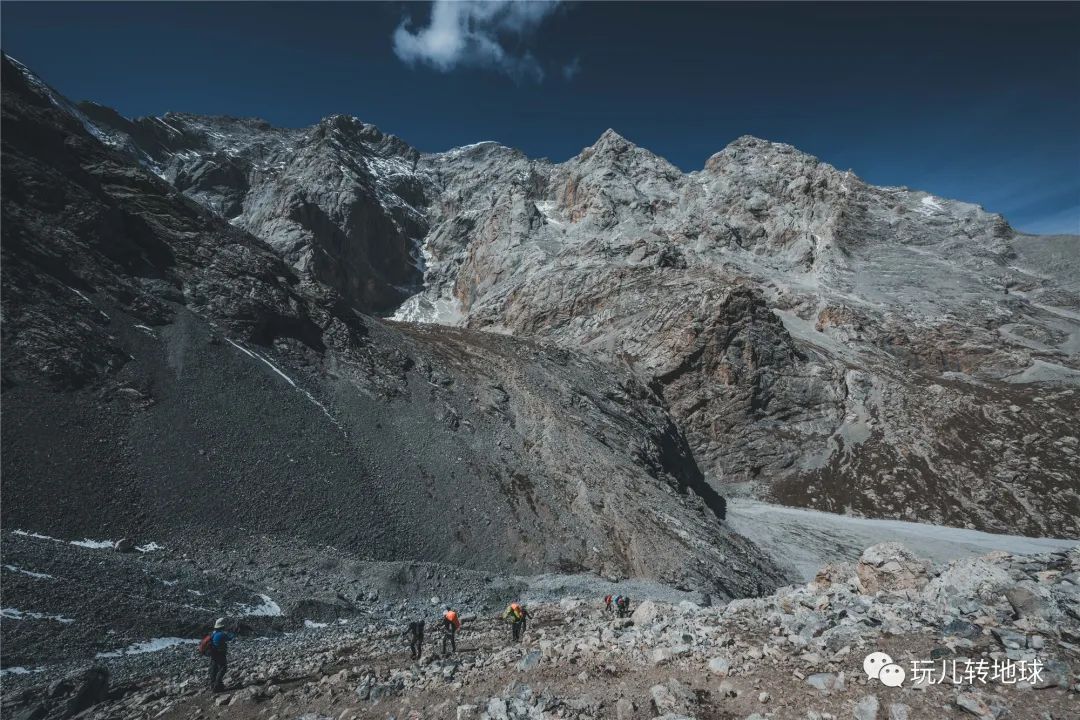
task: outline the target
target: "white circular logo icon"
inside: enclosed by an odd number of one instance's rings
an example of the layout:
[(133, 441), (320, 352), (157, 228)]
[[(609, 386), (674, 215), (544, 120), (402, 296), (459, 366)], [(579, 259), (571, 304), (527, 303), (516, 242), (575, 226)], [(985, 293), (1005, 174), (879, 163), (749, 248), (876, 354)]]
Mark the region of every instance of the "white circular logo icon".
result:
[(863, 667), (869, 678), (879, 678), (879, 674), (882, 668), (893, 663), (893, 659), (885, 653), (881, 652), (874, 652), (865, 657)]
[(903, 667), (894, 663), (886, 665), (880, 669), (878, 677), (883, 684), (890, 687), (900, 687), (903, 683), (906, 677), (906, 673)]

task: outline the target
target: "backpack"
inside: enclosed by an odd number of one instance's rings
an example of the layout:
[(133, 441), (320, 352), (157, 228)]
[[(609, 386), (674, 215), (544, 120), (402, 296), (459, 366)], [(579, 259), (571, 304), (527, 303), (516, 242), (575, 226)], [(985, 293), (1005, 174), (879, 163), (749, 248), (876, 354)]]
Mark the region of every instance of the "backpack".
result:
[(207, 634), (200, 642), (198, 646), (198, 654), (202, 656), (209, 655), (212, 647), (212, 634)]

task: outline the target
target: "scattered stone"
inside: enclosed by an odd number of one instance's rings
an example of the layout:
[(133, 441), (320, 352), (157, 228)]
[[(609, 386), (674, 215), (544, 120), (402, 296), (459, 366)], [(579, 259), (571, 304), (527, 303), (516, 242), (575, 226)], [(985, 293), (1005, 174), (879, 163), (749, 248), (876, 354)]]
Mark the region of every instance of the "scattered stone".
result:
[(867, 548), (862, 554), (856, 568), (856, 573), (861, 591), (865, 594), (874, 594), (881, 591), (894, 592), (921, 590), (928, 582), (928, 566), (926, 562), (918, 558), (899, 542), (886, 542)]
[(1070, 668), (1064, 661), (1053, 659), (1044, 660), (1039, 672), (1039, 678), (1031, 685), (1037, 689), (1044, 689), (1054, 687), (1068, 688), (1070, 684)]
[(992, 695), (976, 690), (961, 691), (957, 696), (955, 702), (958, 707), (976, 716), (981, 720), (996, 720), (1004, 714), (1007, 709), (1002, 699), (996, 695)]
[(675, 658), (689, 654), (690, 650), (690, 645), (676, 645), (676, 646), (656, 648), (650, 653), (650, 659), (653, 664), (662, 664)]
[(888, 720), (910, 720), (910, 716), (911, 708), (905, 704), (901, 703), (893, 703), (888, 706)]
[(845, 584), (855, 579), (855, 570), (851, 563), (844, 562), (842, 563), (833, 563), (825, 565), (816, 575), (812, 584), (818, 589), (827, 589), (835, 584)]
[(708, 668), (712, 673), (722, 677), (727, 676), (730, 671), (730, 661), (725, 658), (719, 657), (714, 657), (709, 660), (708, 664)]
[(1043, 620), (1052, 620), (1056, 614), (1052, 612), (1044, 599), (1027, 588), (1020, 586), (1015, 586), (1006, 591), (1005, 596), (1013, 610), (1016, 618), (1023, 618)]
[(871, 694), (862, 697), (857, 703), (854, 710), (854, 716), (855, 720), (877, 720), (879, 706), (879, 702), (876, 696)]
[(1000, 642), (1003, 647), (1011, 649), (1020, 649), (1026, 647), (1027, 640), (1024, 634), (1002, 628), (992, 628), (991, 632), (996, 639)]
[(664, 715), (672, 713), (685, 713), (697, 703), (697, 696), (677, 680), (671, 679), (665, 684), (654, 685), (650, 690), (651, 705), (655, 715)]
[(943, 632), (947, 635), (971, 639), (981, 636), (982, 632), (980, 627), (972, 623), (959, 619), (954, 619), (943, 628)]
[(839, 674), (833, 673), (816, 673), (806, 677), (806, 682), (823, 693), (837, 692), (841, 692), (846, 689), (846, 685), (843, 672)]
[(674, 696), (666, 685), (658, 684), (650, 687), (650, 699), (653, 711), (655, 715), (661, 715), (675, 710), (678, 704)]
[(509, 720), (506, 700), (499, 698), (493, 698), (489, 700), (486, 710), (486, 715), (489, 720)]
[(542, 656), (542, 652), (539, 650), (530, 650), (517, 664), (518, 669), (522, 671), (529, 671), (535, 669), (540, 663)]

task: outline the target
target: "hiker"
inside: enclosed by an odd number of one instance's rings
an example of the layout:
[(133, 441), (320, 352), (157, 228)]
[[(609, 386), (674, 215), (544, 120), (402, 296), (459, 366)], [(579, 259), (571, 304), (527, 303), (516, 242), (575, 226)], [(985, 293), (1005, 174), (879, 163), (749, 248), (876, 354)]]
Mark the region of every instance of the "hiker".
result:
[(410, 639), (410, 655), (412, 659), (421, 659), (422, 647), (424, 636), (425, 624), (423, 620), (417, 620), (409, 623), (406, 633)]
[(611, 602), (608, 609), (613, 615), (617, 615), (619, 613), (619, 609), (621, 605), (622, 599), (622, 595), (612, 595), (611, 598)]
[(225, 690), (224, 679), (228, 666), (227, 659), (228, 643), (236, 639), (236, 635), (226, 630), (226, 618), (219, 618), (215, 621), (213, 631), (202, 639), (199, 646), (199, 654), (209, 657), (209, 688), (211, 692), (221, 692)]
[(446, 606), (443, 616), (442, 629), (443, 634), (442, 651), (444, 655), (447, 654), (447, 645), (449, 644), (452, 653), (456, 653), (456, 634), (461, 628), (461, 624), (457, 612), (448, 606)]
[(613, 595), (609, 594), (604, 597), (605, 611), (610, 614), (614, 614), (613, 599)]
[(616, 604), (618, 617), (623, 618), (629, 616), (630, 600), (629, 596), (620, 596), (616, 599)]
[(504, 620), (509, 620), (512, 624), (512, 634), (511, 638), (512, 642), (520, 642), (526, 629), (527, 621), (531, 616), (526, 608), (517, 602), (513, 602), (508, 607), (503, 615)]

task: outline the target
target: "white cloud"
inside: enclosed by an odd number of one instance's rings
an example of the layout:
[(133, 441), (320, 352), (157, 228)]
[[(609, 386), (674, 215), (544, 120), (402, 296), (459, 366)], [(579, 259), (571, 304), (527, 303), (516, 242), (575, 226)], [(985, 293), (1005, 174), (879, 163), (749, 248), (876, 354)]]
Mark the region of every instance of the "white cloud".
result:
[(543, 70), (531, 53), (516, 55), (504, 48), (503, 39), (508, 34), (524, 35), (537, 27), (556, 7), (558, 0), (532, 0), (523, 2), (507, 0), (435, 0), (432, 6), (430, 23), (425, 27), (413, 29), (411, 18), (407, 18), (396, 30), (393, 37), (395, 55), (408, 64), (423, 63), (446, 73), (458, 66), (489, 67), (499, 70), (518, 80), (524, 79), (543, 80)]

